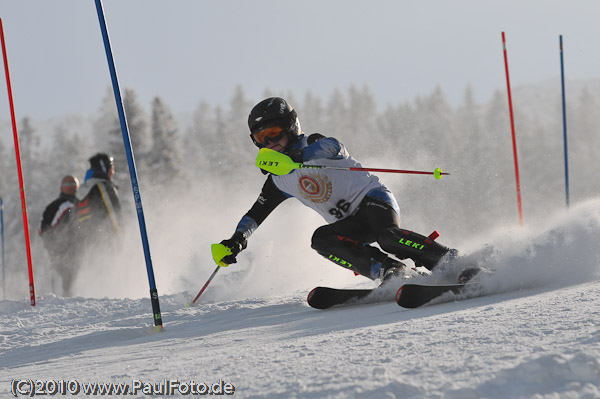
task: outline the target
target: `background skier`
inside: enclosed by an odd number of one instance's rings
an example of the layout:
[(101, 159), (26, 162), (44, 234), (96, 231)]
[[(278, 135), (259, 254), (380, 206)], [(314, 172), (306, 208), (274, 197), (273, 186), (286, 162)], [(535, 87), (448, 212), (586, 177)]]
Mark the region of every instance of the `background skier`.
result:
[(39, 233), (42, 238), (43, 243), (49, 254), (52, 269), (61, 277), (63, 294), (65, 296), (72, 296), (72, 285), (76, 275), (77, 267), (76, 256), (75, 252), (77, 247), (75, 237), (75, 208), (78, 202), (75, 195), (79, 186), (79, 180), (74, 176), (68, 175), (62, 179), (60, 186), (60, 195), (46, 207), (43, 213), (39, 228)]
[(79, 190), (77, 195), (79, 200), (77, 211), (77, 220), (80, 234), (82, 234), (84, 242), (89, 241), (95, 241), (99, 239), (105, 241), (119, 232), (118, 221), (121, 209), (118, 194), (117, 187), (111, 182), (115, 171), (114, 166), (114, 158), (104, 153), (98, 153), (89, 159), (90, 167), (86, 175), (86, 180)]

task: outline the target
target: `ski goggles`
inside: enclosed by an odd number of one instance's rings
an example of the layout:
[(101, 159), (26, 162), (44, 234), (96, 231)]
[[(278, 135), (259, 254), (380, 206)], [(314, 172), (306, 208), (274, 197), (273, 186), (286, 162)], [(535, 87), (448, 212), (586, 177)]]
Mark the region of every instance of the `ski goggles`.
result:
[(282, 128), (278, 126), (271, 126), (273, 127), (268, 127), (253, 133), (250, 136), (255, 144), (259, 147), (263, 147), (269, 142), (275, 142), (281, 139), (286, 132)]

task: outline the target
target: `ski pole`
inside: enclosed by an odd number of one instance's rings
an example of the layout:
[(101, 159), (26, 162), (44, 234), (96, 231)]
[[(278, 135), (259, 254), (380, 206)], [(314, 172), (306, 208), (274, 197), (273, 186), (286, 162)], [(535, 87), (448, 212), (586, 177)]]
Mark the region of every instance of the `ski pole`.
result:
[[(206, 289), (221, 267), (225, 267), (230, 266), (221, 260), (227, 256), (232, 254), (231, 249), (222, 244), (211, 244), (211, 250), (213, 258), (217, 266), (207, 281), (199, 292), (193, 300), (192, 299), (191, 305), (194, 305), (198, 299)], [(190, 304), (186, 304), (186, 308), (190, 306)]]
[(191, 303), (191, 305), (194, 305), (198, 299), (206, 289), (221, 267), (222, 266), (217, 266), (211, 275), (202, 288), (195, 297)]
[(432, 175), (439, 180), (442, 175), (449, 175), (449, 173), (444, 173), (440, 168), (436, 168), (433, 172), (423, 171), (404, 170), (394, 169), (369, 168), (355, 167), (347, 167), (324, 165), (309, 165), (295, 162), (287, 155), (265, 148), (261, 148), (257, 156), (256, 165), (260, 168), (276, 175), (284, 175), (289, 173), (295, 169), (324, 169), (335, 170), (358, 171), (381, 172), (392, 173)]

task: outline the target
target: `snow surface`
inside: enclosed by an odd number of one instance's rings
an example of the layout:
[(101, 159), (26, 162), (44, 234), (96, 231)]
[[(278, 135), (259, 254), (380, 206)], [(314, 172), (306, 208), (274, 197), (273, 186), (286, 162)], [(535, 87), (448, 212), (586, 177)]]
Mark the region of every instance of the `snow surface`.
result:
[[(217, 296), (218, 279), (226, 280), (233, 267), (221, 271), (195, 308), (184, 306), (197, 292), (184, 292), (160, 296), (165, 328), (163, 333), (154, 332), (148, 299), (64, 298), (44, 293), (33, 308), (26, 299), (0, 301), (0, 397), (9, 397), (13, 379), (76, 380), (82, 383), (104, 382), (157, 384), (169, 380), (204, 382), (209, 385), (221, 380), (236, 387), (233, 397), (258, 398), (600, 398), (600, 200), (592, 200), (535, 226), (536, 233), (526, 228), (509, 229), (486, 235), (486, 242), (470, 243), (470, 253), (497, 271), (481, 280), (486, 296), (405, 310), (392, 303), (369, 304), (318, 311), (307, 306), (305, 288), (290, 293), (249, 297), (238, 291), (228, 299), (222, 289)], [(354, 287), (372, 284), (356, 277)], [(149, 397), (140, 391), (135, 395), (113, 397)], [(340, 281), (329, 281), (329, 286), (340, 287)], [(434, 281), (445, 278), (435, 274), (429, 278)]]

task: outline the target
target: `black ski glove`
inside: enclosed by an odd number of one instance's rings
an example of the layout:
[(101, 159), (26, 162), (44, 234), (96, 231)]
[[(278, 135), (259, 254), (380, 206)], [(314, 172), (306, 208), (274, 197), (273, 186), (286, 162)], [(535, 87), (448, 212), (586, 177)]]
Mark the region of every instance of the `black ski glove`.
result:
[(219, 243), (227, 247), (231, 250), (232, 254), (222, 258), (222, 262), (229, 264), (237, 263), (236, 256), (243, 250), (247, 247), (247, 240), (241, 232), (237, 232), (229, 239), (225, 239)]

